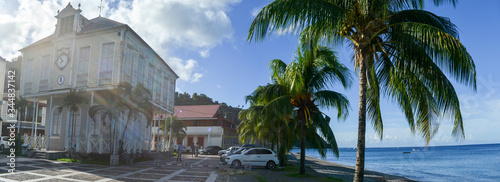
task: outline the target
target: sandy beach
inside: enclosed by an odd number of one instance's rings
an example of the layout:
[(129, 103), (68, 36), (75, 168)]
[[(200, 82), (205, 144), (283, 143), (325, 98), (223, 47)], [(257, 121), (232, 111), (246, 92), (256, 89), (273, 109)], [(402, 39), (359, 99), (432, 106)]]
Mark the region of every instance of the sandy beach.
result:
[[(308, 166), (312, 169), (311, 173), (315, 173), (321, 176), (333, 176), (341, 179), (345, 181), (353, 181), (355, 168), (351, 166), (342, 165), (307, 156), (306, 157), (306, 166)], [(404, 177), (392, 175), (374, 171), (365, 170), (364, 181), (416, 181)], [(298, 154), (291, 154), (289, 159), (295, 165), (299, 165), (299, 161), (300, 155)]]
[[(256, 176), (259, 176), (269, 182), (298, 182), (306, 180), (309, 181), (330, 181), (325, 179), (328, 177), (332, 177), (346, 182), (348, 181), (352, 181), (354, 176), (354, 167), (334, 163), (306, 156), (306, 172), (316, 177), (301, 178), (287, 177), (286, 174), (293, 173), (289, 171), (278, 171), (261, 168), (253, 168), (250, 172), (240, 169), (236, 170), (232, 168), (227, 168), (227, 170), (219, 170), (219, 174), (216, 181), (224, 182), (235, 181), (259, 181)], [(383, 181), (403, 182), (410, 181), (416, 181), (404, 177), (387, 174), (374, 171), (365, 170), (364, 181), (370, 182)], [(298, 154), (288, 154), (289, 162), (298, 167), (300, 155)]]

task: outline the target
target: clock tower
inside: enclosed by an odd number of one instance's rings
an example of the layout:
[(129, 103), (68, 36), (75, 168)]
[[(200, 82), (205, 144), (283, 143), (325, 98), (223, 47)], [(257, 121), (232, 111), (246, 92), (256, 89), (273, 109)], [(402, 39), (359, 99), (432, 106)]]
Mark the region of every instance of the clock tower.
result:
[(55, 16), (58, 20), (55, 32), (54, 45), (54, 52), (53, 61), (51, 65), (52, 69), (52, 76), (51, 80), (52, 90), (64, 89), (71, 88), (72, 84), (71, 85), (74, 64), (75, 54), (75, 49), (74, 47), (76, 39), (76, 33), (80, 31), (82, 26), (81, 21), (81, 9), (74, 9), (70, 3), (66, 7)]

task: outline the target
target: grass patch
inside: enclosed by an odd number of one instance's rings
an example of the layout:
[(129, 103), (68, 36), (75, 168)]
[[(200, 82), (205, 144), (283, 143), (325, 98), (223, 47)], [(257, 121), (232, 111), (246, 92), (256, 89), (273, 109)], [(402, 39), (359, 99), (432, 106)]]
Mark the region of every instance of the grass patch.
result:
[[(84, 164), (88, 164), (103, 165), (108, 166), (110, 165), (110, 161), (108, 160), (81, 160), (65, 158), (59, 158), (61, 159), (57, 159), (57, 161), (72, 162), (80, 163)], [(137, 158), (135, 159), (134, 160), (134, 164), (140, 162), (149, 161), (153, 159), (147, 158)], [(125, 162), (121, 160), (120, 159), (118, 167), (119, 166), (125, 165)]]
[(305, 175), (302, 175), (298, 172), (293, 172), (295, 173), (290, 173), (285, 175), (285, 176), (290, 177), (301, 178), (310, 177), (314, 177), (314, 176), (308, 173), (305, 173)]
[(324, 178), (320, 178), (318, 179), (322, 182), (344, 182), (342, 179), (333, 177), (326, 177)]
[(277, 171), (298, 171), (300, 170), (300, 166), (287, 166), (280, 169), (279, 167), (278, 167), (273, 170)]
[[(0, 152), (0, 154), (9, 155), (11, 154), (10, 149), (11, 148), (6, 148)], [(14, 152), (15, 156), (22, 156), (27, 157), (27, 153), (26, 155), (22, 155), (22, 151), (21, 150), (17, 150)]]
[(57, 161), (60, 161), (73, 163), (74, 162), (78, 163), (82, 162), (76, 159), (64, 158), (59, 158), (61, 159), (57, 159)]
[(254, 175), (252, 176), (260, 182), (267, 182), (267, 180), (265, 179), (263, 179), (265, 178), (259, 175)]

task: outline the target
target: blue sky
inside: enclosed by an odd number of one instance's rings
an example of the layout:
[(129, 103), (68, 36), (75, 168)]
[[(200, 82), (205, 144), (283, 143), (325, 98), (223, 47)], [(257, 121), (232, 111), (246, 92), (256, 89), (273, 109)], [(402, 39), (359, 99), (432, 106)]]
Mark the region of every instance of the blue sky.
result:
[[(297, 47), (297, 36), (288, 34), (270, 36), (264, 41), (258, 43), (246, 41), (247, 32), (256, 12), (271, 1), (267, 0), (167, 0), (160, 2), (152, 0), (120, 1), (106, 1), (103, 16), (128, 24), (148, 42), (181, 77), (177, 83), (177, 91), (192, 93), (203, 93), (221, 102), (236, 106), (245, 104), (244, 97), (249, 94), (258, 86), (270, 82), (267, 65), (271, 59), (280, 59), (286, 62), (290, 62)], [(500, 1), (491, 0), (478, 1), (460, 1), (456, 8), (449, 5), (435, 7), (428, 2), (427, 10), (441, 16), (449, 17), (459, 28), (460, 39), (472, 56), (476, 64), (478, 89), (476, 92), (455, 83), (456, 91), (460, 98), (465, 127), (466, 139), (460, 143), (451, 137), (452, 122), (448, 120), (442, 120), (439, 131), (430, 145), (450, 145), (500, 142), (500, 86), (499, 59), (496, 55), (500, 50), (500, 37), (497, 32), (500, 28)], [(54, 15), (57, 9), (62, 9), (69, 1), (65, 0), (30, 1), (24, 0), (14, 1), (0, 0), (0, 28), (0, 47), (0, 56), (9, 58), (16, 54), (18, 49), (51, 34), (55, 23)], [(367, 130), (367, 147), (402, 146), (421, 146), (426, 144), (418, 134), (412, 135), (408, 126), (400, 110), (388, 98), (383, 97), (382, 109), (384, 124), (384, 134), (382, 142), (377, 137), (370, 126)], [(348, 91), (334, 85), (333, 89), (347, 95), (351, 103), (350, 116), (344, 121), (338, 122), (332, 119), (331, 126), (341, 147), (355, 147), (357, 134), (357, 110), (358, 96), (357, 75), (352, 86)], [(98, 16), (99, 0), (76, 0), (70, 2), (75, 6), (81, 2), (84, 16), (91, 18)], [(352, 51), (343, 47), (335, 47), (341, 61), (352, 70), (353, 64), (350, 59)], [(334, 112), (325, 112), (333, 116)]]

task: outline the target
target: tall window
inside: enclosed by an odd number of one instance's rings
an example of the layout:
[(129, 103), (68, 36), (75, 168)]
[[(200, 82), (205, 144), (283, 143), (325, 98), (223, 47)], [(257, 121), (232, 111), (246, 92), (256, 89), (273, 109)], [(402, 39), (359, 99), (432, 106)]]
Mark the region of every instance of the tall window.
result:
[(67, 17), (61, 18), (60, 26), (60, 35), (62, 35), (73, 31), (74, 21), (74, 15), (72, 15)]
[(76, 86), (85, 86), (87, 85), (88, 73), (89, 66), (90, 52), (90, 46), (86, 46), (88, 47), (81, 47), (79, 51), (77, 74), (77, 81)]
[(145, 62), (144, 64), (145, 60), (144, 57), (141, 56), (138, 63), (138, 72), (137, 70), (138, 74), (137, 72), (138, 76), (138, 82), (142, 84), (145, 84), (143, 83), (144, 81), (144, 68)]
[(90, 130), (91, 136), (98, 136), (96, 137), (100, 136), (100, 129), (101, 117), (99, 114), (95, 119), (97, 120), (93, 121), (92, 119), (88, 120), (90, 121)]
[(155, 81), (156, 81), (155, 86), (156, 84), (155, 93), (155, 98), (159, 103), (161, 99), (161, 91), (162, 87), (161, 84), (162, 73), (160, 69), (156, 69), (158, 70), (155, 70), (157, 74)]
[(115, 43), (113, 42), (111, 43), (106, 43), (102, 45), (101, 50), (101, 58), (99, 68), (99, 84), (102, 85), (107, 84), (111, 84), (113, 72), (113, 68), (114, 64), (113, 65), (114, 59), (114, 47)]
[(131, 83), (132, 81), (132, 69), (134, 60), (136, 53), (135, 49), (128, 47), (128, 50), (125, 56), (126, 56), (124, 60), (125, 60), (124, 64), (123, 65), (123, 81), (125, 81)]
[[(75, 120), (74, 122), (75, 126), (74, 124), (74, 137), (76, 137), (80, 135), (81, 129), (80, 130), (81, 122), (81, 112), (80, 112), (81, 110), (78, 111), (73, 113), (74, 115)], [(73, 121), (71, 117), (70, 120), (71, 125), (70, 126), (72, 127)], [(71, 132), (73, 132), (72, 130), (73, 128), (70, 128), (70, 132)], [(71, 137), (71, 133), (70, 134)]]
[(31, 93), (32, 89), (33, 80), (34, 64), (34, 59), (31, 59), (27, 61), (25, 66), (25, 70), (23, 70), (24, 74), (24, 92), (27, 93)]
[(154, 76), (153, 78), (154, 72), (155, 70), (153, 65), (151, 64), (150, 63), (148, 70), (148, 83), (147, 85), (148, 89), (153, 90), (153, 86)]
[(53, 109), (51, 121), (52, 122), (52, 126), (51, 133), (52, 131), (52, 136), (60, 136), (61, 128), (61, 123), (62, 117), (60, 113), (59, 114), (58, 109)]
[(43, 56), (41, 61), (40, 64), (40, 72), (39, 81), (40, 79), (39, 87), (39, 91), (47, 91), (48, 89), (49, 84), (48, 83), (49, 74), (50, 70), (49, 71), (50, 59), (50, 55), (45, 55), (47, 56)]
[(169, 88), (169, 84), (170, 82), (167, 77), (164, 77), (163, 84), (163, 104), (166, 106), (168, 103), (168, 93), (170, 92)]

